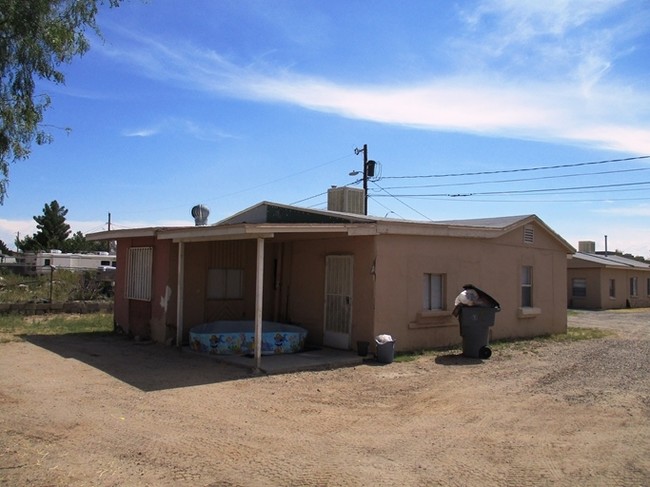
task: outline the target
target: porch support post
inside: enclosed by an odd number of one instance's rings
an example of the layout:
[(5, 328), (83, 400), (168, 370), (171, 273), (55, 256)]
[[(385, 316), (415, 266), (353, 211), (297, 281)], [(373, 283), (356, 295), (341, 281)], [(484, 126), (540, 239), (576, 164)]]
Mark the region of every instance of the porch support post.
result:
[(255, 361), (257, 370), (261, 369), (262, 332), (263, 291), (264, 263), (264, 239), (257, 237), (257, 257), (256, 261), (257, 265), (256, 276), (256, 290), (255, 313), (255, 335), (254, 339), (255, 343)]
[(178, 261), (177, 294), (177, 306), (176, 321), (177, 325), (176, 336), (176, 342), (178, 350), (182, 350), (183, 328), (183, 308), (184, 286), (184, 267), (185, 253), (184, 242), (178, 242)]

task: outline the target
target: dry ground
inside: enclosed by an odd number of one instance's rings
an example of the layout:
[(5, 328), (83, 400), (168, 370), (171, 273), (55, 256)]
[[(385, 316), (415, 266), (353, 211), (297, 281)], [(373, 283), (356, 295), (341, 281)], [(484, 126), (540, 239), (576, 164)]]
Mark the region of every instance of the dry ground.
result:
[(369, 363), (353, 368), (257, 377), (202, 357), (156, 345), (137, 344), (120, 337), (27, 337), (26, 341), (0, 344), (0, 484), (47, 486), (344, 486), (367, 485), (515, 486), (650, 486), (650, 310), (627, 312), (582, 312), (570, 317), (570, 325), (601, 326), (617, 330), (616, 335), (601, 339), (570, 343), (548, 343), (497, 350), (489, 361), (465, 359), (450, 353), (382, 366)]

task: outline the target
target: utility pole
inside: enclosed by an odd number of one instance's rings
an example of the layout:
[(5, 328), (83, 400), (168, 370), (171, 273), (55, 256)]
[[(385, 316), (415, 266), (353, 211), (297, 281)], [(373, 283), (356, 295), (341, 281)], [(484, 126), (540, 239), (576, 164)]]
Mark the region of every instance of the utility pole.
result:
[(109, 211), (108, 215), (107, 228), (109, 232), (111, 229), (111, 214)]
[[(367, 215), (368, 213), (368, 178), (374, 176), (374, 171), (376, 162), (368, 159), (368, 153), (367, 144), (364, 144), (362, 149), (356, 148), (354, 152), (357, 155), (363, 152), (363, 178), (364, 204), (364, 214)], [(357, 172), (350, 174), (358, 174)]]
[(367, 144), (364, 144), (363, 149), (363, 180), (364, 202), (364, 215), (368, 215), (368, 173), (367, 169), (368, 163)]

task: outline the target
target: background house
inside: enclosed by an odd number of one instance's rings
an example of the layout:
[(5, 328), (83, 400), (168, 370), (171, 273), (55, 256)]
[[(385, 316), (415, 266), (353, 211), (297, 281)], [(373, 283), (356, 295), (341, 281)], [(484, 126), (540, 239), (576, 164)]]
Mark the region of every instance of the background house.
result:
[(595, 248), (595, 242), (591, 241), (579, 242), (579, 251), (569, 258), (567, 274), (567, 296), (569, 307), (583, 309), (613, 309), (629, 307), (650, 307), (650, 264), (627, 258), (611, 253), (596, 253)]
[[(87, 235), (88, 240), (117, 240), (117, 264), (115, 308), (116, 324), (133, 335), (148, 336), (157, 341), (187, 340), (190, 327), (215, 320), (254, 319), (261, 312), (263, 319), (299, 324), (309, 330), (309, 343), (349, 350), (358, 340), (371, 341), (377, 334), (392, 334), (398, 350), (412, 350), (452, 345), (461, 341), (457, 319), (452, 316), (455, 297), (468, 282), (486, 291), (502, 305), (492, 332), (494, 338), (533, 336), (566, 331), (566, 257), (575, 250), (535, 215), (457, 221), (419, 222), (388, 219), (332, 210), (323, 211), (263, 202), (213, 225), (118, 230)], [(342, 199), (335, 193), (329, 204), (336, 209), (337, 201), (358, 201), (354, 194)]]

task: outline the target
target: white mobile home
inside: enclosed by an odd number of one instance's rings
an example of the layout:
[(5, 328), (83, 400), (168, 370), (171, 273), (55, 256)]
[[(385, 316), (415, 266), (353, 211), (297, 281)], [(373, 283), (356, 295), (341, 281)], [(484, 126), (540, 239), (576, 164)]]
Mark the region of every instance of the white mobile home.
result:
[(110, 268), (114, 268), (116, 264), (116, 256), (107, 252), (101, 252), (85, 254), (67, 253), (55, 249), (48, 252), (26, 253), (20, 258), (25, 268), (25, 273), (30, 275), (43, 274), (50, 272), (52, 268), (58, 269), (79, 270), (94, 270)]

